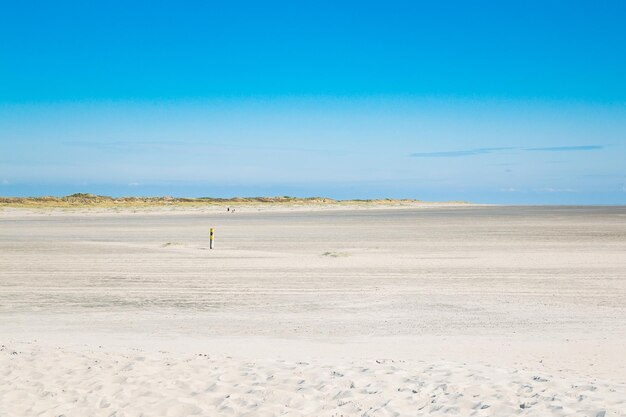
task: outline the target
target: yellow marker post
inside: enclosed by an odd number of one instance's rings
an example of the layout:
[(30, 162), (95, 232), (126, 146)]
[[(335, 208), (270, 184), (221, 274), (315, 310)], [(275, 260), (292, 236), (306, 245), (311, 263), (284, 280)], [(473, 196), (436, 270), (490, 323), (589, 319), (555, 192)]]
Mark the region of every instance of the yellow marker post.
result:
[(210, 228), (210, 249), (213, 249), (214, 247), (214, 228)]

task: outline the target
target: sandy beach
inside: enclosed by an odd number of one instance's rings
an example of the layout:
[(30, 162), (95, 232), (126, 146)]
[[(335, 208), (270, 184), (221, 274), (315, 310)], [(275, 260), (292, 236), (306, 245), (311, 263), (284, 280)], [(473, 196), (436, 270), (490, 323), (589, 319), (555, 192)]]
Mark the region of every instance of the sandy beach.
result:
[[(46, 210), (3, 208), (0, 214), (0, 416), (281, 416), (408, 416), (412, 415), (509, 416), (626, 416), (626, 207), (521, 207), (420, 204), (392, 207), (277, 208), (239, 207), (235, 213), (209, 208)], [(216, 249), (209, 250), (209, 230), (216, 228)]]

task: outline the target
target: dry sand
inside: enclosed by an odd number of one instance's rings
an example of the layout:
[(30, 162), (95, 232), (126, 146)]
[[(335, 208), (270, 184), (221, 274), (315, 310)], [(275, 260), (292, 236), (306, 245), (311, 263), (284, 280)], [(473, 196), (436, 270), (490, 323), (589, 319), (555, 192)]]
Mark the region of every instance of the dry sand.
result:
[[(626, 416), (626, 207), (455, 207), (434, 205), (371, 210), (331, 210), (238, 208), (236, 213), (203, 209), (62, 211), (5, 209), (0, 212), (0, 397), (0, 416), (112, 416), (321, 415), (368, 416), (441, 415)], [(216, 227), (216, 249), (208, 251), (208, 228)]]

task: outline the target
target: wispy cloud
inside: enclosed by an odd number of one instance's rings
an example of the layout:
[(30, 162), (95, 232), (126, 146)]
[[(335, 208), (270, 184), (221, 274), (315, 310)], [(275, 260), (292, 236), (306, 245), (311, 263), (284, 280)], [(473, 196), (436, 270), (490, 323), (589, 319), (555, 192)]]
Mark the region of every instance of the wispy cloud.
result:
[(510, 147), (496, 147), (494, 148), (477, 148), (466, 150), (447, 151), (433, 152), (413, 153), (409, 155), (412, 157), (419, 157), (423, 158), (436, 157), (458, 157), (480, 155), (501, 151), (514, 149), (516, 148)]
[(244, 145), (233, 143), (210, 141), (189, 140), (169, 141), (123, 140), (117, 141), (64, 141), (63, 145), (71, 147), (93, 149), (118, 152), (128, 152), (132, 151), (139, 152), (173, 150), (185, 150), (191, 152), (205, 151), (209, 149), (213, 151), (218, 149), (223, 150), (273, 151), (284, 152), (316, 153), (342, 155), (349, 153), (345, 151), (331, 150), (323, 148), (315, 148), (291, 146), (268, 146), (248, 144)]
[(558, 193), (568, 193), (577, 192), (577, 190), (570, 188), (561, 188), (546, 187), (542, 188), (535, 190), (539, 192)]
[(125, 152), (131, 150), (145, 150), (159, 147), (184, 146), (189, 144), (171, 141), (168, 142), (164, 141), (131, 141), (120, 140), (116, 141), (66, 141), (62, 144), (70, 147), (87, 148), (102, 150), (106, 150), (121, 151)]
[(538, 147), (531, 148), (511, 147), (476, 148), (463, 150), (446, 151), (426, 152), (413, 153), (409, 155), (412, 157), (428, 158), (451, 157), (459, 157), (481, 155), (510, 150), (517, 150), (537, 152), (560, 152), (583, 151), (590, 151), (604, 149), (605, 145), (577, 145), (575, 146)]
[(584, 151), (599, 150), (605, 147), (602, 145), (584, 145), (580, 146), (567, 146), (549, 147), (527, 148), (523, 150), (530, 151), (536, 151), (557, 152), (580, 151)]

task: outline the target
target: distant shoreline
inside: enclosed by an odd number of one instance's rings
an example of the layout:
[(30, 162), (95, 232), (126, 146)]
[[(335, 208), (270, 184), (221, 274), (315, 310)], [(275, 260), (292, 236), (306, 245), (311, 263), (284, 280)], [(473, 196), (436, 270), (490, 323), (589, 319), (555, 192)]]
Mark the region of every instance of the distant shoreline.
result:
[(211, 206), (235, 207), (242, 206), (291, 206), (295, 205), (302, 206), (361, 206), (436, 205), (472, 205), (472, 203), (461, 201), (454, 201), (437, 203), (411, 199), (362, 199), (340, 200), (324, 197), (309, 197), (305, 198), (285, 196), (263, 197), (250, 197), (216, 198), (209, 197), (191, 198), (171, 197), (167, 196), (157, 197), (113, 197), (81, 193), (60, 197), (53, 196), (37, 197), (0, 197), (0, 207), (17, 208), (98, 208), (118, 207), (123, 208), (152, 207), (188, 207)]

